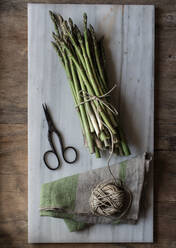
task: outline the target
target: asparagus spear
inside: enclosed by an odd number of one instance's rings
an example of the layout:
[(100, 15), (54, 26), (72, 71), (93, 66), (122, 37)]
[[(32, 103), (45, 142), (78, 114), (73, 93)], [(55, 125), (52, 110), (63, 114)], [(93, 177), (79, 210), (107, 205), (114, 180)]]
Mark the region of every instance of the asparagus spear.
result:
[[(120, 126), (118, 118), (106, 107), (105, 103), (108, 103), (108, 98), (99, 100), (99, 97), (107, 93), (108, 84), (105, 69), (105, 57), (101, 38), (100, 42), (96, 40), (95, 32), (92, 26), (90, 24), (90, 29), (87, 28), (87, 16), (84, 12), (83, 18), (84, 26), (84, 31), (83, 36), (78, 28), (73, 22), (71, 18), (69, 18), (68, 22), (63, 19), (61, 15), (57, 15), (50, 11), (51, 18), (54, 24), (55, 32), (53, 35), (55, 42), (51, 42), (56, 51), (66, 71), (70, 86), (80, 119), (83, 131), (83, 135), (85, 140), (85, 144), (87, 144), (91, 153), (95, 152), (96, 157), (100, 157), (100, 150), (111, 149), (112, 141), (114, 144), (114, 152), (123, 155), (129, 155), (129, 149), (126, 143), (123, 132)], [(113, 135), (113, 140), (110, 139)]]

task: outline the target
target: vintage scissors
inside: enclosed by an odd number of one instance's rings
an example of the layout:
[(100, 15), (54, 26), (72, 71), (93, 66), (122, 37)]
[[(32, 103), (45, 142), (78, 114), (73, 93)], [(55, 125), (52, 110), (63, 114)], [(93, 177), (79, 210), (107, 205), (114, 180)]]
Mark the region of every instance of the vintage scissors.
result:
[[(52, 149), (45, 152), (43, 156), (43, 159), (47, 168), (51, 170), (55, 170), (60, 167), (60, 161), (59, 156), (56, 150), (53, 140), (53, 134), (55, 133), (57, 136), (59, 140), (61, 148), (61, 153), (63, 158), (65, 162), (70, 164), (74, 163), (77, 159), (78, 156), (77, 151), (74, 147), (70, 146), (64, 147), (63, 140), (62, 142), (62, 137), (60, 133), (55, 127), (54, 123), (53, 122), (47, 106), (46, 104), (42, 104), (47, 122), (48, 124), (48, 140)], [(54, 168), (49, 165), (47, 161), (47, 156), (51, 153), (55, 155), (57, 159), (58, 164), (57, 167)], [(71, 150), (74, 152), (74, 156), (75, 155), (73, 160), (68, 160), (66, 157), (66, 151), (69, 151), (67, 150)]]

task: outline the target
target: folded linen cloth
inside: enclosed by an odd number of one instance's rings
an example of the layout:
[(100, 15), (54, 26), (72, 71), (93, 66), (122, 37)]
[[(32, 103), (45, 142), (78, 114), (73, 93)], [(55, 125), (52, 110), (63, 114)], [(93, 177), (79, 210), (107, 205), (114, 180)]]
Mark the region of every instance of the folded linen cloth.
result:
[(144, 183), (145, 175), (148, 170), (151, 159), (146, 153), (111, 166), (110, 167), (113, 174), (116, 178), (121, 180), (125, 186), (132, 193), (132, 202), (129, 210), (122, 218), (117, 215), (105, 216), (97, 216), (93, 214), (90, 209), (89, 201), (92, 191), (99, 183), (110, 180), (112, 181), (112, 177), (107, 167), (100, 168), (89, 171), (85, 173), (78, 174), (60, 179), (52, 182), (48, 183), (42, 185), (40, 200), (40, 216), (47, 216), (59, 218), (63, 218), (67, 226), (70, 231), (77, 231), (82, 229), (91, 224), (109, 224), (130, 223), (134, 224), (138, 221), (140, 206), (140, 201)]

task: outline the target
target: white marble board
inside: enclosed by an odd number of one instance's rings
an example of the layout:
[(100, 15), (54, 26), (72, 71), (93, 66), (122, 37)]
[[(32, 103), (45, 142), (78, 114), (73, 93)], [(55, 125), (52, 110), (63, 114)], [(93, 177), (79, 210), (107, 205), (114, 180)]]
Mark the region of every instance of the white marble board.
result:
[[(71, 17), (75, 23), (82, 26), (82, 16), (83, 12), (87, 12), (88, 16), (88, 22), (92, 24), (99, 36), (104, 34), (108, 68), (108, 74), (112, 85), (118, 83), (118, 90), (113, 93), (113, 98), (116, 104), (119, 108), (121, 118), (130, 146), (133, 155), (144, 151), (153, 152), (153, 132), (154, 110), (154, 6), (106, 5), (34, 4), (28, 4), (28, 170), (29, 174), (28, 179), (28, 239), (30, 243), (61, 243), (78, 242), (82, 243), (111, 242), (153, 242), (153, 195), (152, 174), (149, 183), (150, 186), (147, 193), (148, 204), (144, 212), (142, 212), (139, 222), (135, 225), (96, 225), (84, 231), (72, 233), (68, 231), (66, 226), (62, 220), (53, 218), (39, 216), (39, 197), (41, 184), (47, 182), (70, 175), (106, 165), (106, 157), (98, 160), (94, 155), (90, 155), (88, 151), (84, 146), (79, 121), (74, 105), (65, 72), (61, 65), (55, 52), (50, 43), (52, 37), (53, 25), (49, 16), (49, 9), (61, 14), (66, 18)], [(63, 163), (61, 168), (56, 171), (50, 171), (44, 165), (42, 157), (44, 152), (50, 147), (47, 138), (47, 126), (42, 107), (43, 102), (46, 102), (52, 111), (55, 123), (65, 138), (65, 143), (76, 147), (80, 153), (79, 161), (75, 165), (70, 165)], [(119, 161), (118, 157), (113, 157), (112, 162)]]

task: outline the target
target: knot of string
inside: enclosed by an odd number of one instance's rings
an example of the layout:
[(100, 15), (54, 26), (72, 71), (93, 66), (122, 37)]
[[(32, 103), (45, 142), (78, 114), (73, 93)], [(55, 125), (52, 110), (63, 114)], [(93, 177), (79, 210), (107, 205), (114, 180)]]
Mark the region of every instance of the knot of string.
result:
[(99, 102), (109, 109), (110, 111), (116, 115), (118, 115), (118, 112), (115, 107), (111, 104), (104, 100), (101, 99), (105, 98), (110, 95), (110, 94), (117, 86), (118, 85), (114, 85), (109, 91), (102, 95), (98, 96), (89, 94), (87, 91), (81, 90), (80, 89), (79, 93), (81, 96), (86, 98), (85, 100), (76, 105), (75, 104), (75, 108), (77, 108), (81, 105), (86, 103), (87, 102), (93, 101), (95, 100)]

